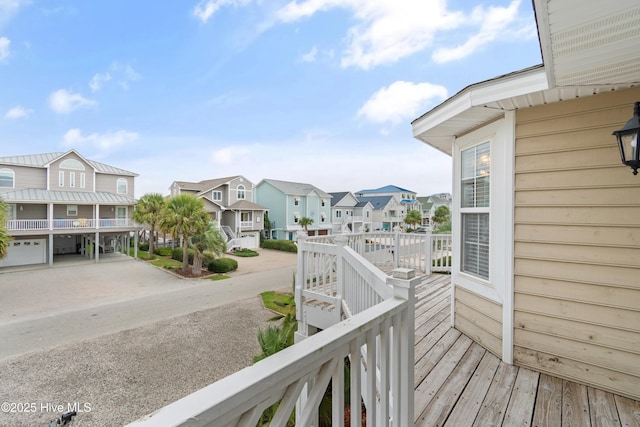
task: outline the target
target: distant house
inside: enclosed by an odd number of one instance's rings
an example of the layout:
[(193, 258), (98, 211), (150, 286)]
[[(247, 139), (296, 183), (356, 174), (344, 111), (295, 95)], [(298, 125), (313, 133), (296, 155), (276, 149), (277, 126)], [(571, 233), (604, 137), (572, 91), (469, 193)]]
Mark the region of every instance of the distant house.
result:
[[(399, 203), (399, 209), (393, 206), (390, 210), (387, 221), (382, 221), (389, 223), (391, 229), (396, 226), (402, 226), (406, 225), (404, 222), (406, 215), (410, 210), (422, 211), (422, 204), (417, 198), (417, 193), (394, 185), (389, 185), (375, 189), (366, 189), (358, 191), (354, 193), (359, 200), (364, 200), (361, 198), (366, 197), (391, 196), (394, 198), (394, 203)], [(397, 217), (400, 221), (395, 221)]]
[(313, 219), (313, 224), (308, 227), (308, 235), (327, 235), (332, 230), (331, 211), (331, 195), (310, 184), (269, 179), (264, 179), (256, 185), (257, 202), (269, 209), (269, 216), (272, 228), (270, 237), (275, 239), (290, 240), (296, 240), (296, 232), (302, 230), (299, 221), (303, 216)]
[(233, 241), (236, 246), (251, 249), (260, 247), (260, 234), (263, 229), (263, 217), (267, 209), (255, 202), (256, 194), (254, 184), (242, 176), (235, 176), (205, 180), (198, 182), (174, 181), (169, 188), (172, 196), (183, 194), (192, 194), (204, 201), (205, 207), (213, 219), (217, 221), (230, 242)]
[(446, 206), (451, 212), (451, 206), (452, 198), (451, 194), (447, 193), (439, 193), (428, 196), (420, 196), (416, 198), (421, 204), (422, 222), (422, 226), (432, 226), (433, 224), (431, 220), (437, 209), (441, 206)]
[(136, 201), (134, 197), (134, 181), (138, 174), (85, 158), (74, 149), (68, 151), (0, 158), (0, 198), (8, 204), (8, 219), (6, 227), (13, 239), (6, 258), (0, 260), (0, 267), (36, 264), (53, 264), (56, 256), (78, 254), (98, 260), (102, 253), (128, 250), (129, 233), (137, 230), (132, 216)]
[(332, 196), (331, 203), (331, 215), (333, 226), (333, 232), (335, 233), (368, 231), (372, 230), (373, 214), (373, 207), (368, 201), (359, 201), (352, 192), (336, 192), (334, 193), (328, 193)]
[[(612, 132), (621, 129), (634, 113), (634, 104), (640, 100), (640, 20), (640, 6), (637, 0), (619, 0), (605, 4), (592, 1), (575, 8), (560, 0), (533, 0), (544, 64), (471, 85), (412, 122), (414, 137), (453, 157), (453, 269), (451, 278), (454, 288), (453, 313), (455, 327), (507, 362), (640, 400), (640, 178), (621, 162), (621, 151)], [(634, 138), (626, 149), (637, 153), (637, 142)]]
[(382, 230), (387, 231), (391, 231), (396, 227), (403, 226), (405, 215), (404, 208), (394, 196), (386, 195), (388, 196), (371, 196), (367, 197), (363, 196), (357, 198), (362, 203), (369, 203), (372, 208), (372, 231), (377, 231)]

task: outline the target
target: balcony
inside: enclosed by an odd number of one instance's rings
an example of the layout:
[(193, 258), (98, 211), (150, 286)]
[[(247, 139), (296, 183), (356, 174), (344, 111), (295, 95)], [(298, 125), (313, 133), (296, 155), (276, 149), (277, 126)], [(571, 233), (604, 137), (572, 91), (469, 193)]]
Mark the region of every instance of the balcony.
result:
[(131, 219), (118, 219), (114, 218), (106, 219), (75, 218), (77, 219), (27, 219), (7, 220), (6, 227), (9, 232), (28, 232), (54, 230), (84, 230), (111, 229), (132, 228), (136, 226), (135, 222)]

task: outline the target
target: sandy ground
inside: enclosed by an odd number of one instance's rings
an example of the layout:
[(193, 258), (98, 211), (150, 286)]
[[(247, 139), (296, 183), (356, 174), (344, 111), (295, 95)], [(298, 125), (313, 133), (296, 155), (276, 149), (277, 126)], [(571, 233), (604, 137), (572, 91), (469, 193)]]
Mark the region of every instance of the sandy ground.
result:
[[(44, 426), (69, 409), (79, 410), (72, 426), (119, 426), (135, 420), (250, 364), (253, 356), (258, 353), (257, 332), (273, 314), (262, 307), (260, 298), (256, 296), (244, 300), (81, 341), (32, 352), (0, 361), (0, 426)], [(155, 279), (148, 281), (140, 276), (114, 283), (102, 275), (96, 276), (96, 264), (39, 270), (0, 272), (0, 323), (9, 327), (42, 315), (35, 312), (39, 309), (48, 310), (53, 328), (57, 316), (65, 315), (61, 302), (72, 300), (79, 306), (126, 304), (149, 297), (170, 296), (182, 287), (198, 287), (201, 279), (181, 279), (157, 268), (147, 275)], [(295, 255), (261, 249), (259, 258), (238, 258), (240, 269), (232, 274), (240, 279), (252, 281), (274, 274), (258, 272), (287, 268), (286, 277), (295, 264)], [(121, 270), (130, 266), (137, 272), (137, 261), (102, 263)], [(77, 280), (84, 274), (87, 280)], [(43, 277), (49, 279), (48, 285), (43, 281)]]

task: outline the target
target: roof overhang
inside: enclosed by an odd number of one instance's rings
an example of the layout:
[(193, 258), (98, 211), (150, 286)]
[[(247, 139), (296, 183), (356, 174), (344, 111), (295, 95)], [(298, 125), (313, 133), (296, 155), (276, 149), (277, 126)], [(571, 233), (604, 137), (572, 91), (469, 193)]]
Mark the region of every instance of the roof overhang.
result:
[(533, 0), (544, 64), (471, 85), (461, 91), (412, 122), (413, 136), (447, 154), (451, 155), (452, 143), (456, 138), (502, 117), (505, 112), (632, 87), (640, 84), (640, 6), (637, 0), (617, 0), (613, 2), (587, 2), (571, 0)]

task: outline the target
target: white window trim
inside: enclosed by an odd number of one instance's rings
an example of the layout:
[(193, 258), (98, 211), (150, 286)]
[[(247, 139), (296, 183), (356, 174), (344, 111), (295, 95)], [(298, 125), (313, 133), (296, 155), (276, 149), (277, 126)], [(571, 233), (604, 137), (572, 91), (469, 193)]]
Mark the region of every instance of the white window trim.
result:
[[(217, 190), (213, 190), (212, 193), (212, 200), (215, 201), (222, 201), (222, 191)], [(216, 195), (219, 195), (219, 198), (216, 198)]]
[(15, 173), (12, 169), (6, 168), (1, 168), (0, 171), (8, 175), (10, 174), (12, 178), (11, 186), (9, 187), (0, 187), (0, 188), (4, 189), (11, 188), (15, 188), (15, 184), (16, 180), (15, 177)]
[(64, 175), (64, 171), (59, 171), (58, 178), (59, 178), (58, 187), (64, 187), (64, 180), (65, 182)]
[(67, 205), (67, 216), (72, 216), (77, 217), (78, 215), (78, 205)]
[(83, 171), (81, 174), (80, 172), (80, 188), (84, 188), (83, 189), (86, 187), (86, 175)]
[[(247, 191), (245, 186), (241, 184), (242, 185), (238, 185), (236, 191), (236, 196), (237, 200), (245, 200), (246, 198), (246, 191)], [(242, 196), (242, 197), (239, 196), (243, 195)]]
[[(514, 220), (515, 122), (516, 112), (505, 112), (505, 117), (457, 139), (453, 145), (453, 184), (452, 229), (461, 231), (460, 198), (461, 167), (460, 162), (462, 150), (490, 139), (491, 143), (490, 231), (489, 282), (460, 271), (461, 253), (460, 231), (452, 238), (452, 283), (500, 304), (503, 306), (503, 319), (502, 360), (507, 363), (513, 363), (513, 358), (514, 252)], [(453, 313), (454, 296), (451, 308)]]
[(69, 172), (69, 184), (70, 188), (75, 188), (76, 185), (75, 172)]
[[(125, 178), (118, 178), (116, 182), (116, 193), (119, 194), (128, 194), (128, 180)], [(124, 182), (125, 186), (125, 190), (124, 192), (120, 192), (120, 186), (121, 182)]]

